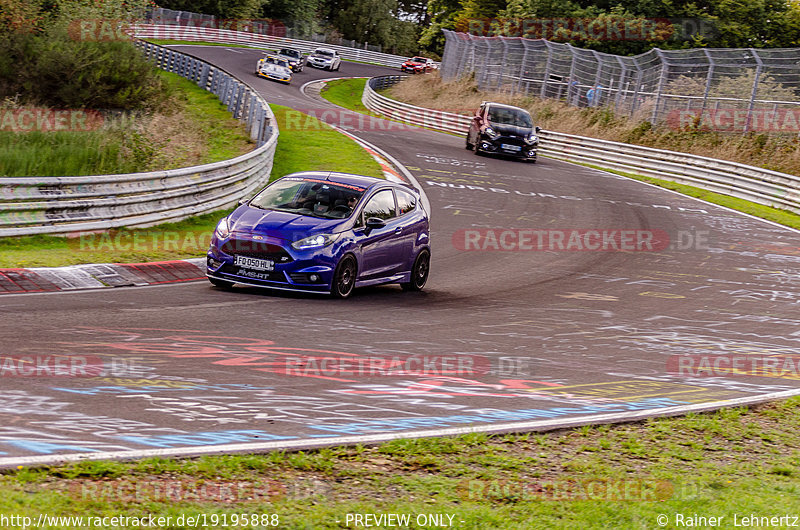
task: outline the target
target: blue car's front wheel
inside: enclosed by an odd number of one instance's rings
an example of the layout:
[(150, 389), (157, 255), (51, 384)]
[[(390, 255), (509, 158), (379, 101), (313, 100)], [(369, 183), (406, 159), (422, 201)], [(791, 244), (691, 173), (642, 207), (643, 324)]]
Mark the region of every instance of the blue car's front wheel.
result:
[(355, 258), (351, 255), (347, 255), (341, 259), (334, 272), (331, 289), (331, 293), (334, 297), (341, 298), (346, 298), (351, 294), (355, 284), (357, 269), (357, 264)]

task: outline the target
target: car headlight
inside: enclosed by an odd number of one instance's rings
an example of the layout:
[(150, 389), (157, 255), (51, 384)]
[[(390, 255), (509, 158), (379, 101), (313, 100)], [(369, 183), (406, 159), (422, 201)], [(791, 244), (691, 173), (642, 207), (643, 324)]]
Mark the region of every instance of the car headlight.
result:
[(530, 145), (534, 145), (538, 144), (539, 140), (538, 136), (532, 133), (525, 138), (525, 142)]
[(229, 223), (227, 217), (221, 219), (215, 229), (215, 234), (218, 238), (223, 239), (227, 237), (230, 233), (230, 228)]
[(488, 126), (484, 129), (485, 134), (490, 138), (494, 140), (500, 136), (492, 127)]
[(304, 250), (316, 248), (321, 248), (332, 244), (339, 236), (339, 234), (318, 234), (301, 239), (292, 243), (292, 247), (298, 250)]

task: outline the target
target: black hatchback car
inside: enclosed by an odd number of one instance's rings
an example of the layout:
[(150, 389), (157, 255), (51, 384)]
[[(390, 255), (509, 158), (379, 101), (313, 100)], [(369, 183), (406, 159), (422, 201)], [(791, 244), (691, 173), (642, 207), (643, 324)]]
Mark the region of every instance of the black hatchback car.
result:
[(301, 72), (306, 62), (304, 55), (298, 50), (291, 48), (281, 48), (277, 54), (286, 59), (290, 66), (293, 72)]
[(466, 140), (466, 148), (474, 151), (478, 154), (500, 154), (514, 157), (532, 162), (536, 162), (539, 140), (537, 133), (542, 129), (534, 125), (530, 114), (525, 110), (517, 107), (491, 102), (484, 102), (476, 113), (470, 125)]

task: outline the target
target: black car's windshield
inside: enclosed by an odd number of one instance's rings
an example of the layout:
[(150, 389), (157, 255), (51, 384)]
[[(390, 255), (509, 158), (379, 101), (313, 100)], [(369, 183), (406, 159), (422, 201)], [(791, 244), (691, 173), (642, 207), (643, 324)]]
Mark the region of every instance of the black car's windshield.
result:
[(278, 181), (266, 188), (250, 201), (249, 205), (256, 208), (294, 213), (301, 215), (332, 219), (349, 217), (352, 213), (353, 209), (365, 190), (361, 187), (335, 183), (320, 179), (298, 177)]
[(530, 116), (527, 112), (521, 110), (508, 108), (496, 107), (491, 107), (488, 114), (488, 120), (493, 123), (497, 124), (510, 125), (521, 127), (532, 128), (533, 126), (532, 120)]
[(301, 56), (300, 52), (296, 50), (288, 49), (282, 49), (278, 54), (293, 58), (300, 58)]

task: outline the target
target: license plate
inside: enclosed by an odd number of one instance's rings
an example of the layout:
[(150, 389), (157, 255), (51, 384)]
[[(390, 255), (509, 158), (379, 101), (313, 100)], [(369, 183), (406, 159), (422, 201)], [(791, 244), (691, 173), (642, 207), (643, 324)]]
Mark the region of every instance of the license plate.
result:
[(501, 144), (501, 149), (509, 151), (517, 152), (521, 150), (521, 147), (519, 146), (507, 144)]
[(274, 262), (271, 260), (262, 259), (237, 255), (234, 259), (234, 265), (254, 270), (270, 271), (274, 270)]

